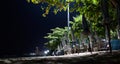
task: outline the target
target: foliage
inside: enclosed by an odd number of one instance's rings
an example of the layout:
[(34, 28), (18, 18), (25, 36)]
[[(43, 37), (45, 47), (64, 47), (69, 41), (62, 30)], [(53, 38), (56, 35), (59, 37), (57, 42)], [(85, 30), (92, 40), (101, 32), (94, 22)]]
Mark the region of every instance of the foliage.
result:
[(43, 38), (45, 38), (49, 40), (46, 44), (47, 46), (48, 47), (53, 50), (57, 48), (57, 46), (61, 43), (61, 39), (64, 35), (66, 31), (67, 33), (67, 27), (63, 28), (55, 27), (57, 28), (51, 29), (52, 33), (48, 33), (48, 35)]
[[(47, 17), (45, 16), (48, 15), (49, 12), (52, 8), (53, 13), (56, 14), (57, 14), (58, 11), (62, 11), (62, 10), (66, 11), (67, 7), (66, 9), (67, 5), (68, 4), (64, 1), (66, 0), (26, 0), (30, 3), (31, 2), (34, 4), (41, 4), (41, 6), (42, 4), (41, 9), (45, 11), (45, 13), (43, 13), (43, 17)], [(44, 6), (45, 5), (47, 6)]]
[[(66, 11), (68, 6), (67, 5), (69, 2), (70, 6), (70, 12), (74, 12), (75, 11), (81, 13), (78, 16), (74, 17), (73, 16), (74, 20), (70, 23), (72, 24), (71, 28), (72, 28), (76, 37), (79, 38), (79, 36), (82, 31), (82, 25), (81, 27), (82, 21), (82, 15), (84, 14), (89, 24), (89, 28), (91, 32), (97, 32), (98, 36), (103, 37), (104, 37), (105, 30), (104, 29), (104, 25), (102, 12), (101, 7), (101, 0), (27, 0), (29, 4), (30, 3), (37, 4), (41, 4), (41, 9), (45, 11), (43, 14), (43, 17), (47, 17), (45, 16), (49, 14), (49, 11), (53, 11), (53, 13), (57, 14), (57, 12)], [(52, 29), (53, 32), (52, 33), (48, 33), (48, 36), (44, 37), (47, 38), (49, 40), (48, 45), (49, 43), (49, 47), (51, 47), (53, 49), (57, 48), (55, 46), (59, 44), (61, 42), (60, 39), (61, 38), (62, 38), (65, 31), (67, 31), (66, 28), (60, 28), (56, 27), (58, 28)], [(111, 30), (110, 33), (111, 31), (111, 36), (114, 37), (115, 37), (116, 33), (115, 31), (117, 30), (115, 29), (117, 25), (116, 18), (116, 7), (115, 9), (116, 4), (113, 2), (117, 0), (110, 0), (108, 1), (109, 3), (109, 8), (110, 24), (111, 22), (110, 26)]]

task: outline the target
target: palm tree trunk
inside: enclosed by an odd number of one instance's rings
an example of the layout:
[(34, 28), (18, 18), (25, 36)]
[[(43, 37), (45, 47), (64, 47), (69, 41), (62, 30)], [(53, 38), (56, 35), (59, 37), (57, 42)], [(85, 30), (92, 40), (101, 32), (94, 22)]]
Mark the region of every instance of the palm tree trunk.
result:
[(109, 23), (109, 18), (108, 5), (108, 0), (101, 0), (101, 5), (103, 16), (103, 23), (105, 27), (105, 31), (106, 41), (109, 45), (110, 54), (111, 52), (112, 54), (112, 49), (110, 41), (111, 40), (110, 35), (110, 30), (109, 26), (110, 22)]
[(117, 7), (116, 5), (117, 11), (117, 18), (118, 26), (117, 27), (118, 39), (120, 39), (120, 0), (117, 0)]
[(73, 29), (71, 27), (71, 30), (72, 42), (74, 42), (75, 45), (76, 40)]
[(78, 52), (76, 50), (76, 40), (73, 29), (71, 28), (70, 32), (71, 31), (72, 42), (72, 46), (74, 46), (73, 49), (74, 53)]
[(88, 46), (89, 46), (88, 51), (92, 53), (92, 37), (91, 33), (88, 37), (89, 41)]

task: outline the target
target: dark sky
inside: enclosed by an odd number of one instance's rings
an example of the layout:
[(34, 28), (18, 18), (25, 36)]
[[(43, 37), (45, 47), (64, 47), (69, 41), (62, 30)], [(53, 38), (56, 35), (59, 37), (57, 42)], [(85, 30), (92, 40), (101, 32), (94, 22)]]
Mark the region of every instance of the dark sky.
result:
[(2, 24), (1, 22), (2, 26), (2, 29), (1, 27), (2, 33), (1, 32), (2, 36), (2, 38), (0, 46), (0, 54), (21, 54), (29, 52), (32, 52), (36, 46), (40, 46), (38, 47), (42, 50), (44, 49), (43, 44), (43, 43), (47, 41), (43, 38), (46, 34), (46, 33), (50, 32), (50, 29), (53, 28), (58, 27), (62, 27), (67, 26), (67, 16), (66, 12), (60, 12), (56, 15), (53, 14), (51, 10), (50, 14), (46, 17), (42, 17), (42, 15), (43, 11), (41, 10), (40, 9), (40, 5), (36, 5), (29, 3), (26, 2), (26, 0), (9, 0), (11, 1), (7, 1), (4, 5), (1, 6), (3, 6), (2, 13), (2, 20), (1, 18)]

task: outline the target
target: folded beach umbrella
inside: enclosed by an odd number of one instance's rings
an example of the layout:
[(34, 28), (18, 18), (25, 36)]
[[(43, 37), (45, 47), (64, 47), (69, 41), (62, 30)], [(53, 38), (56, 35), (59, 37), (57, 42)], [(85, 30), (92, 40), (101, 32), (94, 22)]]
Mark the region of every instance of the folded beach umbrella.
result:
[(90, 32), (89, 28), (88, 23), (83, 13), (82, 18), (82, 24), (83, 32), (81, 32), (85, 35), (89, 35), (90, 33)]

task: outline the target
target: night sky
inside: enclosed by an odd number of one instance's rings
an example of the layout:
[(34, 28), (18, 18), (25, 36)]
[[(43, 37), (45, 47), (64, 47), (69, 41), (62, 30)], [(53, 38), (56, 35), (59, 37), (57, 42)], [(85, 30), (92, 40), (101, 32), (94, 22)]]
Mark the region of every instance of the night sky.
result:
[[(29, 3), (26, 2), (26, 0), (9, 0), (11, 1), (7, 1), (3, 6), (2, 4), (2, 16), (1, 20), (2, 24), (1, 30), (2, 30), (1, 36), (2, 38), (0, 46), (0, 54), (3, 55), (7, 55), (22, 54), (30, 52), (34, 52), (35, 47), (37, 46), (41, 49), (39, 50), (43, 50), (45, 49), (44, 46), (44, 42), (48, 41), (47, 40), (43, 38), (46, 34), (47, 35), (46, 33), (50, 32), (50, 29), (53, 28), (58, 27), (62, 27), (67, 26), (67, 13), (65, 12), (60, 12), (56, 15), (50, 11), (50, 13), (46, 18), (42, 17), (42, 13), (45, 12), (40, 9), (40, 5), (36, 5)], [(72, 14), (71, 15), (72, 17)]]

